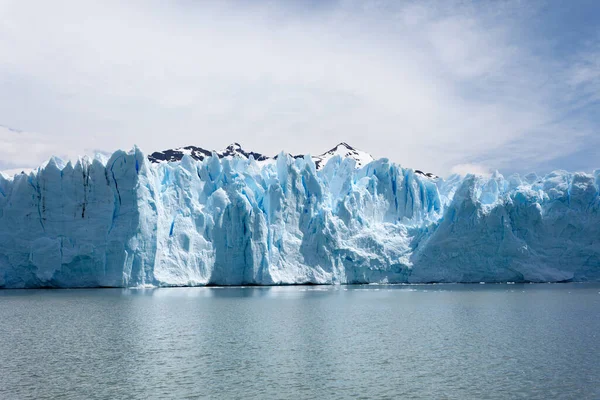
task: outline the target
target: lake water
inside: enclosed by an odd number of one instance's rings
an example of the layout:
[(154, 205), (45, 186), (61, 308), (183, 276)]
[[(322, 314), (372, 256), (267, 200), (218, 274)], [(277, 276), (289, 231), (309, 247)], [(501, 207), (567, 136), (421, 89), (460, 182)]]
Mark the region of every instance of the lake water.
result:
[(81, 399), (212, 398), (404, 398), (497, 399), (516, 398), (539, 399), (600, 399), (600, 284), (517, 284), (513, 285), (465, 285), (209, 288), (182, 288), (143, 290), (0, 290), (0, 399), (37, 399), (50, 398)]

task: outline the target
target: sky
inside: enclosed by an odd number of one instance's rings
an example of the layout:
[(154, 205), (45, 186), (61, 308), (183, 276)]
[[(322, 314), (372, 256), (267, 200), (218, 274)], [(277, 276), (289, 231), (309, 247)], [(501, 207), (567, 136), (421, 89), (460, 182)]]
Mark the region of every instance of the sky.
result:
[(285, 152), (319, 154), (342, 142), (406, 166), (446, 176), (452, 173), (531, 172), (545, 173), (557, 169), (591, 172), (600, 165), (600, 4), (597, 0), (549, 1), (471, 1), (461, 0), (385, 1), (316, 1), (113, 1), (0, 1), (0, 171), (36, 167), (53, 155), (73, 160), (79, 156), (139, 146), (145, 153), (188, 145), (218, 150), (238, 141), (244, 148), (269, 155)]

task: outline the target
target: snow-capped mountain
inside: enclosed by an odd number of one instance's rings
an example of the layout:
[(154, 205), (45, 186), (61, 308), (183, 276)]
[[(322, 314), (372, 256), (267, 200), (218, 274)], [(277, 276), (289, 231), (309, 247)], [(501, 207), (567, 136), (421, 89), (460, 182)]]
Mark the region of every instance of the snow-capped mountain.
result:
[(234, 143), (219, 151), (211, 151), (195, 146), (190, 146), (154, 152), (148, 156), (149, 161), (155, 163), (180, 161), (185, 154), (189, 155), (194, 159), (200, 161), (204, 160), (207, 157), (211, 156), (213, 152), (216, 153), (219, 158), (224, 158), (239, 157), (247, 159), (251, 156), (257, 161), (262, 161), (270, 158), (257, 152), (248, 152), (243, 149), (239, 143)]
[[(244, 150), (239, 143), (234, 143), (219, 151), (211, 151), (195, 146), (188, 146), (180, 148), (164, 150), (153, 153), (147, 157), (151, 162), (155, 163), (180, 161), (186, 154), (199, 161), (203, 160), (214, 152), (220, 158), (230, 158), (237, 157), (247, 159), (251, 156), (257, 161), (275, 161), (279, 155), (271, 157), (256, 152)], [(331, 149), (319, 155), (312, 157), (318, 171), (322, 169), (329, 159), (337, 155), (343, 158), (350, 158), (356, 161), (355, 168), (360, 168), (375, 159), (368, 153), (357, 149), (351, 146), (346, 143), (342, 142)], [(303, 158), (305, 155), (290, 155), (294, 158)]]
[(420, 170), (415, 170), (415, 173), (431, 179), (439, 179), (439, 176), (436, 175), (432, 173), (428, 172), (424, 172)]
[(328, 151), (317, 156), (312, 157), (318, 170), (322, 169), (326, 164), (329, 159), (337, 155), (343, 158), (350, 158), (356, 161), (355, 168), (359, 168), (374, 160), (374, 158), (368, 153), (357, 149), (344, 142), (342, 142)]

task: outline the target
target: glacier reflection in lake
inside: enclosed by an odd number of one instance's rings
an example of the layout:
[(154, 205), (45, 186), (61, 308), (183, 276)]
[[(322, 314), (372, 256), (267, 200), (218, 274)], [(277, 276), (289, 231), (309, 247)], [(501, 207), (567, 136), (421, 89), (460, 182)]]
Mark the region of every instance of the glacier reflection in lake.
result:
[(600, 398), (600, 284), (519, 284), (505, 285), (342, 286), (253, 287), (243, 288), (182, 288), (143, 290), (0, 290), (0, 399), (31, 398), (181, 398), (185, 397), (240, 398), (499, 398)]

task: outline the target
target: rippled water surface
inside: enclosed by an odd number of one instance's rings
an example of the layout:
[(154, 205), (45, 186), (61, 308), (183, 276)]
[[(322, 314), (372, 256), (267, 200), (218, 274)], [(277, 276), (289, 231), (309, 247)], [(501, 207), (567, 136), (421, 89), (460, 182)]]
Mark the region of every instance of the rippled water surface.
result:
[(449, 398), (464, 399), (547, 398), (600, 399), (600, 285), (590, 284), (518, 285), (456, 285), (240, 288), (184, 288), (141, 290), (0, 290), (0, 399), (82, 398), (122, 399), (171, 398)]

